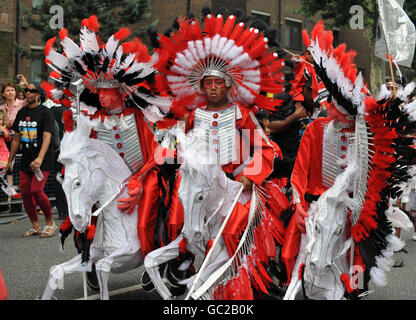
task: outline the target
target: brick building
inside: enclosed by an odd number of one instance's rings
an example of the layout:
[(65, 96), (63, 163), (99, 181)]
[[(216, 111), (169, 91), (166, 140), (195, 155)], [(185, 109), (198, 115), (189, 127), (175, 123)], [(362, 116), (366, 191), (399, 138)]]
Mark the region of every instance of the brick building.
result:
[[(37, 5), (40, 0), (0, 0), (0, 84), (9, 81), (14, 80), (17, 73), (21, 73), (30, 81), (41, 83), (41, 73), (46, 70), (43, 60), (42, 54), (43, 50), (43, 44), (39, 32), (29, 28), (23, 17), (24, 12), (30, 13), (33, 7)], [(17, 46), (22, 49), (17, 50)], [(22, 56), (23, 52), (27, 53)], [(28, 55), (32, 56), (30, 59)]]
[[(162, 33), (170, 27), (175, 17), (185, 15), (188, 10), (193, 11), (199, 18), (201, 9), (205, 5), (210, 5), (214, 10), (221, 7), (232, 8), (241, 8), (248, 14), (254, 15), (264, 20), (272, 26), (279, 29), (279, 40), (282, 46), (292, 52), (298, 54), (304, 51), (301, 35), (301, 30), (305, 28), (310, 32), (319, 17), (307, 18), (293, 12), (293, 9), (300, 9), (300, 1), (278, 0), (157, 0), (151, 0), (152, 8), (152, 14), (151, 21), (158, 21), (157, 29)], [(38, 5), (42, 0), (0, 0), (0, 7), (0, 63), (0, 83), (14, 79), (17, 72), (24, 74), (29, 81), (40, 82), (42, 72), (46, 72), (46, 67), (43, 61), (42, 52), (44, 44), (38, 32), (28, 28), (23, 19), (16, 19), (18, 12), (22, 17), (23, 7), (30, 12), (34, 6)], [(359, 53), (356, 60), (358, 66), (366, 78), (369, 78), (370, 64), (369, 57), (370, 53), (367, 42), (363, 35), (361, 30), (352, 30), (346, 26), (338, 29), (333, 29), (335, 41), (339, 43), (346, 42), (349, 49), (354, 49)], [(16, 55), (16, 43), (25, 48), (26, 52), (35, 53), (35, 57), (30, 59)]]

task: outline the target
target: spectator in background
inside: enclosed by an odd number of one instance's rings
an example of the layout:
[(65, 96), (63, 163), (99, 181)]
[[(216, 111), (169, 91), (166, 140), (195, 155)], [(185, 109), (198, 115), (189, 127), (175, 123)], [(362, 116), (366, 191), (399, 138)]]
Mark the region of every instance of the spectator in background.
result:
[[(6, 103), (0, 106), (0, 110), (5, 110), (7, 115), (3, 124), (10, 132), (12, 137), (15, 133), (11, 130), (10, 130), (12, 126), (17, 113), (20, 109), (26, 105), (26, 100), (22, 100), (16, 99), (17, 94), (17, 90), (16, 86), (12, 83), (7, 83), (2, 86), (1, 93), (2, 97), (6, 100)], [(21, 212), (21, 205), (12, 204), (10, 212)], [(9, 174), (8, 173), (7, 178), (9, 184), (13, 184), (13, 175)], [(8, 149), (10, 150), (10, 140), (6, 140), (6, 144)], [(11, 200), (9, 197), (9, 201)]]
[(24, 91), (28, 84), (28, 83), (25, 77), (21, 74), (17, 74), (16, 77), (16, 86), (18, 91)]
[(10, 129), (12, 127), (14, 119), (16, 118), (16, 115), (21, 108), (26, 105), (26, 101), (18, 100), (17, 97), (17, 90), (16, 86), (12, 83), (7, 83), (2, 86), (1, 93), (2, 97), (6, 100), (6, 103), (0, 106), (0, 109), (2, 109), (6, 110), (8, 118), (8, 122), (6, 123), (6, 127)]
[(17, 93), (17, 99), (23, 101), (25, 101), (25, 97), (26, 99), (24, 91), (19, 90)]
[[(33, 226), (32, 228), (23, 234), (23, 238), (39, 234), (43, 238), (49, 237), (53, 235), (57, 228), (52, 216), (51, 206), (48, 198), (44, 192), (44, 187), (47, 179), (54, 166), (55, 159), (54, 154), (54, 149), (51, 143), (55, 123), (52, 112), (46, 107), (42, 105), (41, 95), (42, 89), (34, 84), (30, 84), (25, 88), (27, 104), (29, 104), (18, 111), (12, 128), (15, 132), (11, 147), (10, 155), (8, 160), (7, 169), (12, 170), (12, 163), (19, 147), (22, 145), (22, 158), (21, 167), (19, 172), (22, 189), (23, 204)], [(45, 216), (46, 224), (42, 231), (38, 220), (37, 205), (41, 208)]]

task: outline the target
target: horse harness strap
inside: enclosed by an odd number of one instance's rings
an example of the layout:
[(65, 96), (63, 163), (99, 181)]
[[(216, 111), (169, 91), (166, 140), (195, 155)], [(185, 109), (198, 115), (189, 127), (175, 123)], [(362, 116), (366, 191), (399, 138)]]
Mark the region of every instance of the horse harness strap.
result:
[(98, 214), (102, 211), (113, 201), (121, 194), (129, 181), (131, 180), (132, 176), (131, 174), (128, 178), (127, 178), (118, 186), (117, 191), (114, 195), (114, 196), (109, 199), (94, 212), (93, 212), (92, 216), (98, 216)]

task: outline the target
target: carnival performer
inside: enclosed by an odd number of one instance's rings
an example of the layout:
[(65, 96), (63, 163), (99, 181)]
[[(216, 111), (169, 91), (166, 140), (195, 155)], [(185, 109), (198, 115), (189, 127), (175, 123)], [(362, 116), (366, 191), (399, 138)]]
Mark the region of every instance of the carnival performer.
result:
[(164, 35), (159, 34), (156, 51), (169, 56), (169, 64), (163, 72), (167, 77), (170, 89), (175, 99), (171, 109), (171, 117), (161, 121), (160, 125), (171, 124), (174, 118), (186, 118), (186, 132), (194, 128), (202, 128), (206, 130), (206, 140), (218, 155), (218, 160), (227, 176), (240, 182), (244, 185), (243, 193), (223, 233), (228, 251), (231, 257), (238, 244), (240, 234), (244, 229), (247, 218), (250, 194), (253, 184), (261, 186), (273, 170), (273, 163), (276, 156), (276, 151), (262, 129), (255, 116), (258, 106), (271, 112), (283, 102), (260, 95), (260, 91), (282, 93), (284, 86), (280, 71), (284, 65), (284, 59), (280, 59), (276, 53), (268, 52), (269, 46), (273, 46), (273, 32), (269, 29), (262, 32), (253, 27), (249, 28), (242, 22), (237, 21), (240, 17), (232, 14), (227, 17), (222, 14), (214, 15), (209, 8), (203, 8), (204, 24), (203, 30), (195, 18), (178, 18), (178, 32)]
[[(357, 69), (353, 60), (356, 53), (352, 51), (346, 51), (346, 46), (342, 44), (336, 48), (332, 47), (332, 32), (324, 30), (323, 22), (319, 21), (312, 32), (312, 39), (303, 31), (305, 44), (313, 56), (316, 73), (322, 80), (330, 94), (327, 107), (329, 117), (316, 119), (306, 129), (301, 141), (291, 179), (296, 209), (287, 229), (282, 251), (282, 259), (285, 264), (289, 281), (298, 270), (294, 270), (295, 261), (299, 251), (301, 233), (305, 233), (305, 219), (309, 216), (307, 212), (312, 202), (317, 201), (323, 193), (333, 186), (338, 176), (342, 174), (351, 160), (347, 157), (356, 150), (355, 159), (359, 167), (354, 187), (348, 188), (350, 196), (358, 204), (355, 210), (349, 211), (348, 220), (349, 228), (348, 235), (352, 237), (354, 244), (347, 255), (354, 265), (360, 265), (364, 271), (365, 287), (358, 291), (351, 288), (349, 277), (345, 272), (341, 277), (347, 293), (357, 295), (365, 290), (371, 275), (376, 284), (385, 285), (385, 277), (381, 273), (389, 268), (388, 252), (394, 245), (393, 231), (385, 213), (390, 197), (397, 197), (397, 191), (393, 188), (402, 179), (407, 179), (402, 173), (396, 173), (400, 166), (395, 160), (405, 141), (394, 140), (400, 131), (410, 130), (409, 121), (403, 121), (403, 113), (378, 105), (375, 99), (368, 96), (361, 74), (357, 75)], [(402, 116), (401, 124), (396, 125), (386, 120), (394, 116), (398, 117)], [(415, 160), (409, 153), (403, 161), (410, 164)]]
[[(166, 191), (168, 177), (163, 177), (154, 157), (158, 145), (154, 137), (152, 122), (159, 120), (161, 116), (169, 110), (172, 99), (166, 95), (163, 76), (157, 74), (157, 65), (160, 61), (158, 56), (149, 54), (146, 46), (137, 37), (128, 42), (122, 42), (130, 36), (129, 28), (123, 28), (109, 38), (106, 44), (102, 44), (96, 34), (100, 27), (95, 15), (83, 20), (80, 36), (81, 47), (68, 37), (66, 29), (62, 29), (59, 34), (64, 52), (64, 56), (53, 49), (55, 38), (48, 40), (45, 49), (46, 62), (53, 70), (49, 78), (55, 83), (43, 83), (51, 100), (58, 100), (74, 112), (63, 114), (66, 130), (72, 130), (76, 116), (79, 111), (97, 120), (91, 136), (104, 142), (116, 151), (125, 162), (131, 171), (132, 177), (127, 183), (129, 198), (119, 199), (119, 209), (131, 215), (138, 204), (138, 235), (143, 256), (163, 244), (161, 235), (156, 225), (161, 209), (167, 210), (169, 192)], [(166, 232), (172, 241), (180, 230), (183, 223), (183, 215), (179, 206), (175, 212), (170, 215)]]

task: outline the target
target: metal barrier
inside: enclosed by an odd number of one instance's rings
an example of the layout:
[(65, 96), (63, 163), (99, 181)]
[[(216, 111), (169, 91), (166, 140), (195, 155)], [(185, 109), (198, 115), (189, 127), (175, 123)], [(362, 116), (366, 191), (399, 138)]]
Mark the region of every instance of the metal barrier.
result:
[[(51, 202), (51, 206), (54, 206), (53, 202), (55, 201), (55, 186), (57, 182), (56, 179), (56, 174), (55, 169), (48, 177), (45, 186), (44, 191), (47, 196)], [(13, 180), (13, 186), (20, 186), (20, 180), (19, 173), (21, 162), (22, 154), (16, 154), (15, 159), (14, 165)], [(8, 195), (1, 190), (0, 191), (0, 205), (18, 204), (22, 204), (23, 202), (22, 198), (18, 199), (14, 199), (8, 200)], [(17, 191), (20, 192), (20, 189)]]

